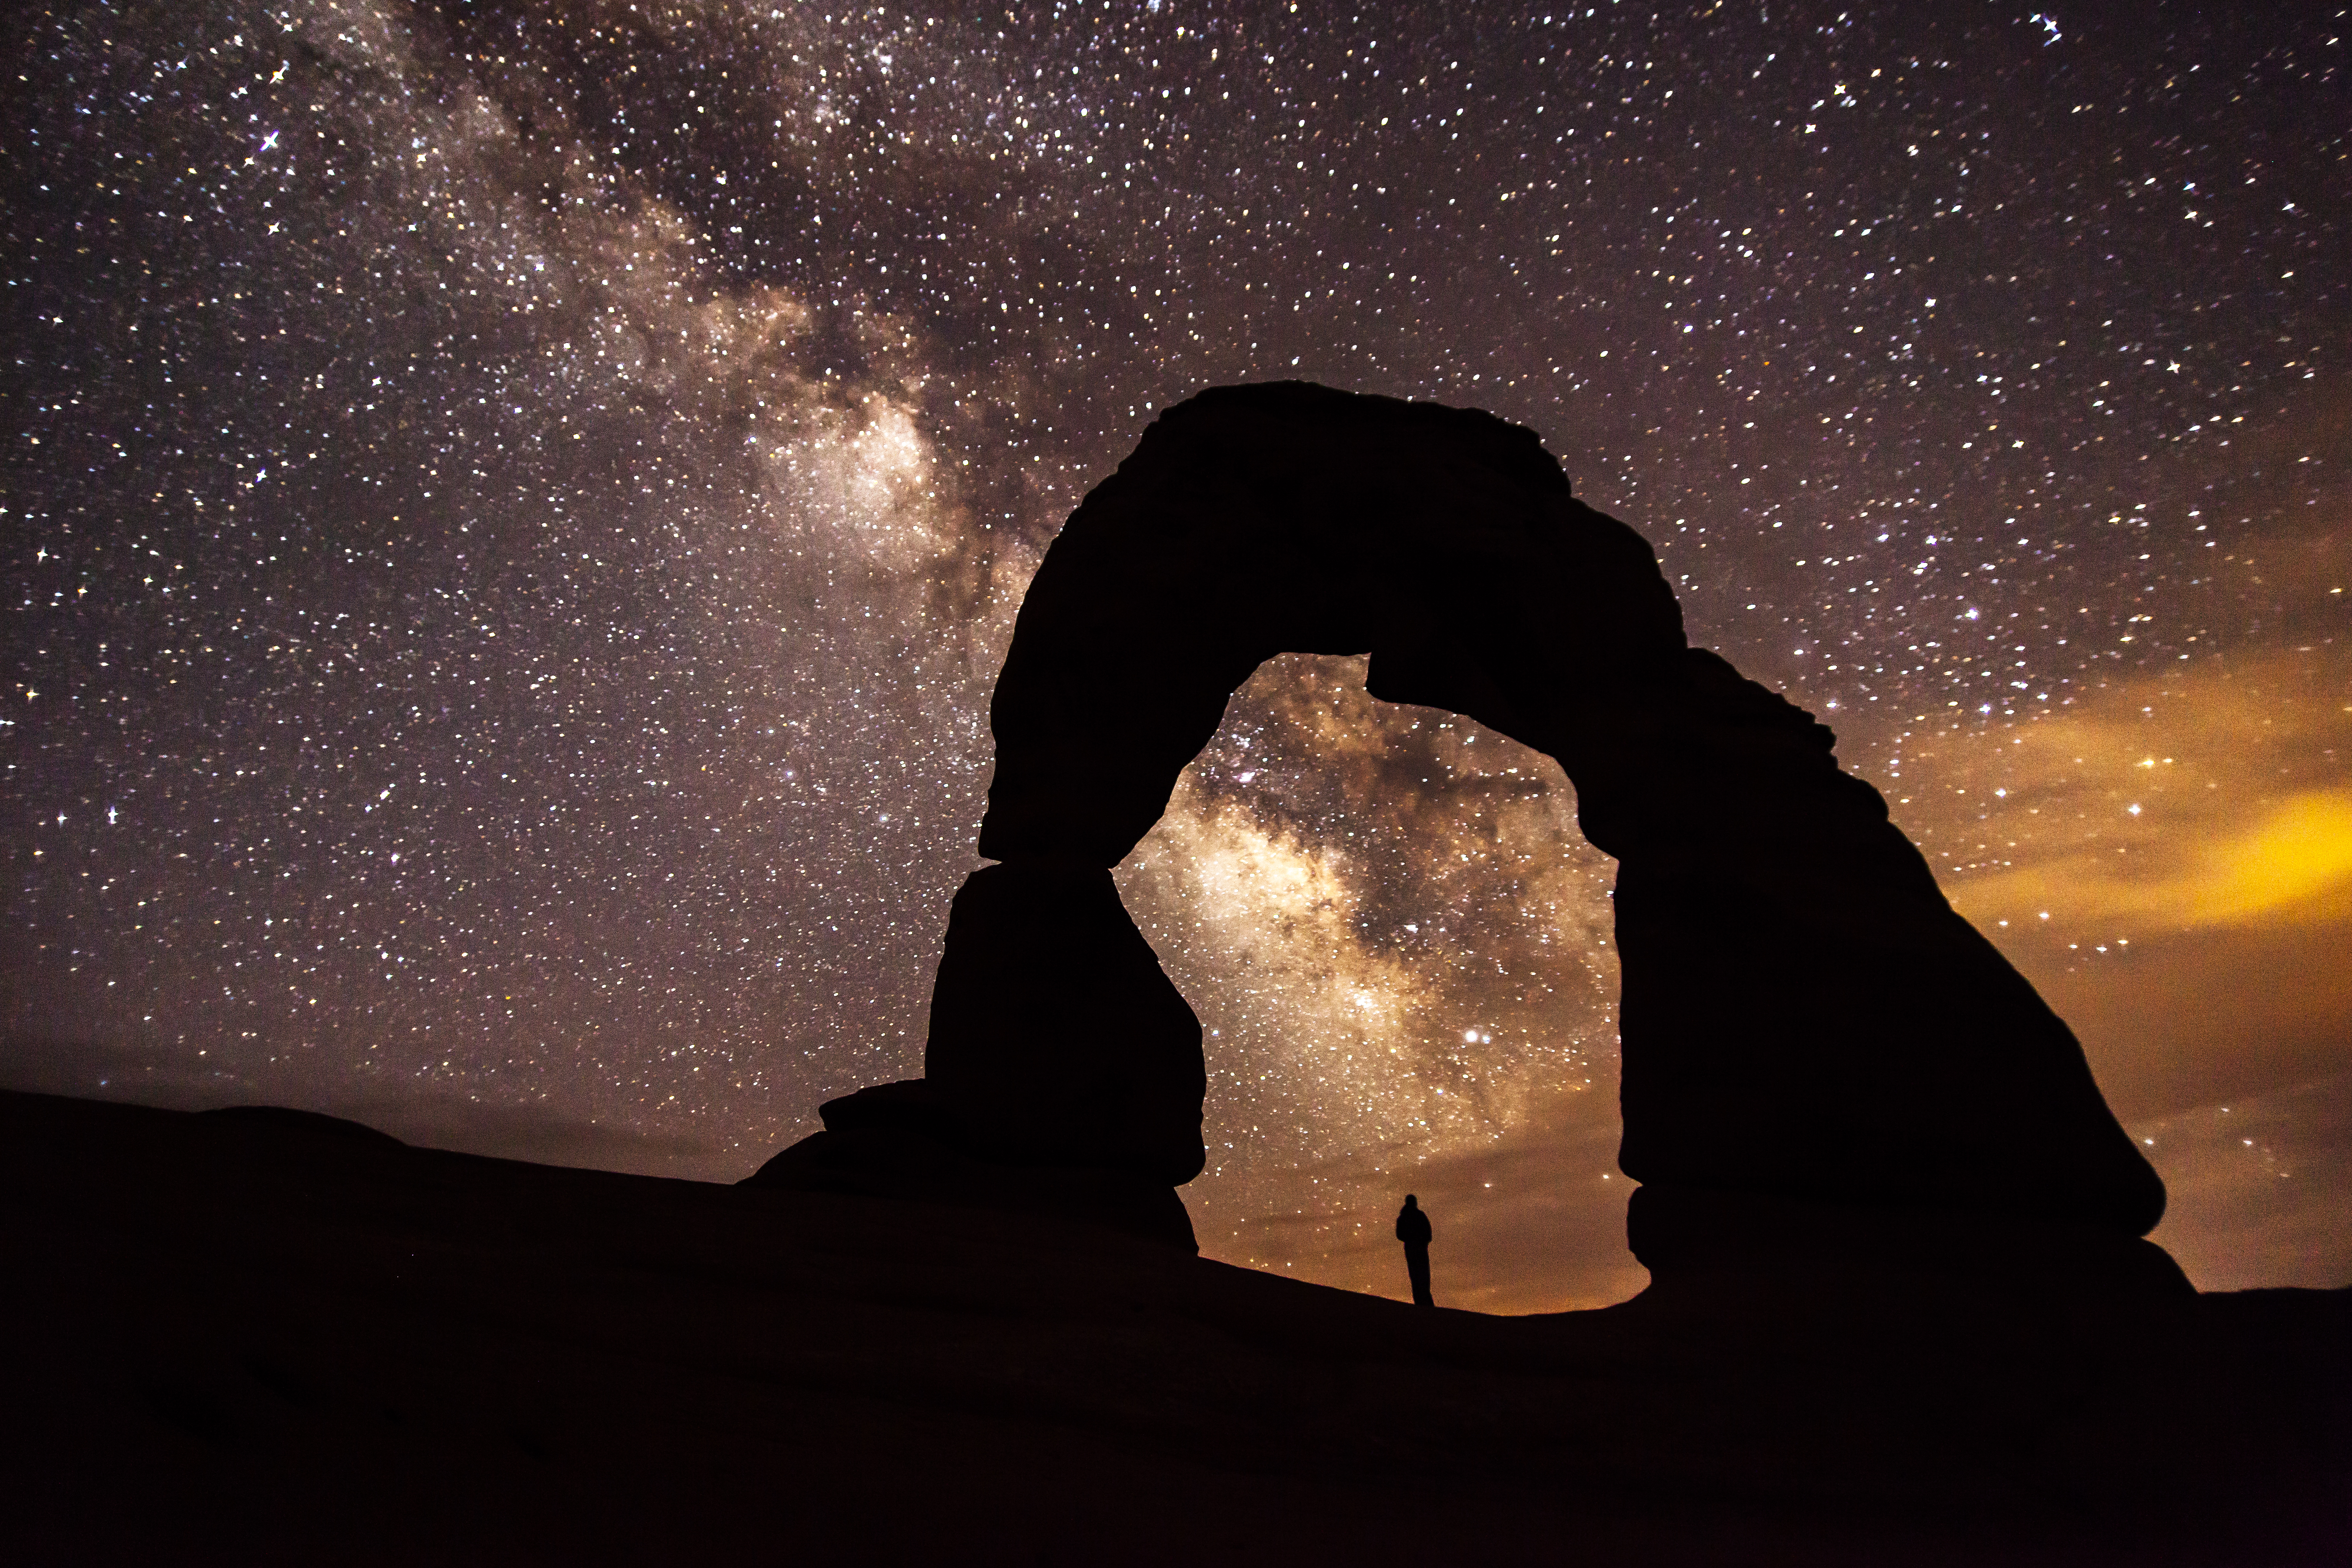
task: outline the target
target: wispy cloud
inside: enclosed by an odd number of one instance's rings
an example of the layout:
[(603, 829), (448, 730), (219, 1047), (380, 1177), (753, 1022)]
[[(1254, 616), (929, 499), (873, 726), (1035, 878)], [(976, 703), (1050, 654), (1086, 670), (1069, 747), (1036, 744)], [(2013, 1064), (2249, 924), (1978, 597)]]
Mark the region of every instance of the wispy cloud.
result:
[(2352, 790), (2344, 786), (2339, 758), (2352, 743), (2352, 661), (2325, 647), (2210, 668), (2197, 674), (2118, 683), (2077, 711), (1918, 752), (1914, 764), (1936, 782), (1913, 787), (1915, 831), (1945, 859), (1947, 889), (1963, 911), (1992, 931), (2093, 930), (2130, 937), (2271, 922), (2329, 921), (2352, 916)]
[(2216, 824), (2217, 837), (2169, 837), (2128, 868), (2087, 848), (1968, 882), (1961, 891), (1966, 907), (2016, 921), (2061, 907), (2075, 919), (2153, 924), (2174, 930), (2191, 930), (2266, 920), (2313, 921), (2340, 918), (2344, 895), (2352, 891), (2352, 791), (2319, 790), (2295, 794), (2276, 804), (2258, 806), (2240, 824)]

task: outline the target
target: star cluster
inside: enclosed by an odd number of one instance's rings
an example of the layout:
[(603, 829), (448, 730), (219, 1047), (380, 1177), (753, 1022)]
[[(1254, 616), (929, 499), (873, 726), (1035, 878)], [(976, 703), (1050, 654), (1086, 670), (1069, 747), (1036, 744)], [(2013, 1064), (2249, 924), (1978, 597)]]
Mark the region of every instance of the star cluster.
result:
[[(9, 1081), (182, 1103), (306, 1103), (466, 1147), (731, 1179), (814, 1125), (820, 1099), (919, 1070), (930, 969), (984, 801), (987, 695), (1027, 577), (1069, 510), (1162, 408), (1205, 384), (1277, 376), (1486, 407), (1540, 431), (1586, 496), (1652, 540), (1700, 641), (1822, 715), (1970, 913), (2062, 1004), (2134, 1129), (2343, 1073), (2352, 994), (2312, 967), (2352, 920), (2346, 233), (2347, 16), (2308, 10), (2256, 26), (2178, 8), (1728, 5), (1334, 9), (1149, 1), (958, 10), (768, 4), (98, 4), (26, 19), (7, 61), (1, 516)], [(1429, 1194), (1464, 1305), (1604, 1300), (1640, 1281), (1618, 1240), (1609, 862), (1582, 842), (1558, 769), (1461, 719), (1372, 702), (1354, 661), (1290, 657), (1252, 680), (1120, 884), (1211, 1034), (1210, 1173), (1186, 1194), (1212, 1254), (1391, 1290), (1385, 1219), (1404, 1184)], [(2312, 1094), (2276, 1100), (2261, 1170), (2196, 1139), (2195, 1190), (2266, 1193), (2345, 1130)]]

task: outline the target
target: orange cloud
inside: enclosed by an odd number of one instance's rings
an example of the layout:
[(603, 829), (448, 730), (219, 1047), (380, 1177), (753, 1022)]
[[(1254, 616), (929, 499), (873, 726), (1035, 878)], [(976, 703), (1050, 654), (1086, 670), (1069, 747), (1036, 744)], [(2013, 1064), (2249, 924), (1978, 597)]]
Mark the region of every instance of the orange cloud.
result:
[(2078, 708), (2001, 730), (1916, 737), (1888, 780), (1899, 819), (1928, 853), (1957, 907), (1990, 931), (2089, 930), (2131, 937), (2251, 925), (2330, 921), (2352, 916), (2352, 786), (2344, 760), (2352, 756), (2351, 661), (2327, 649), (2314, 648), (2116, 684)]
[(2076, 853), (1971, 879), (1959, 890), (1968, 910), (2012, 920), (2039, 919), (2041, 911), (2062, 907), (2071, 918), (2147, 921), (2182, 931), (2271, 920), (2333, 919), (2342, 914), (2340, 895), (2352, 891), (2352, 791), (2314, 789), (2263, 807), (2214, 842), (2183, 841), (2126, 874), (2097, 853)]

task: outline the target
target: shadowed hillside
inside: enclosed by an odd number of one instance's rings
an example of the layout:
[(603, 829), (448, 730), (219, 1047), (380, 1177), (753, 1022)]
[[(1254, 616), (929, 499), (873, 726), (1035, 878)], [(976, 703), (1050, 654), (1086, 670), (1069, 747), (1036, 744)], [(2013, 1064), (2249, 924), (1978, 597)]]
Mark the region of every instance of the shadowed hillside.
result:
[(1886, 1285), (1859, 1297), (1790, 1274), (1728, 1296), (1699, 1287), (1600, 1311), (1514, 1320), (1428, 1311), (1234, 1268), (1090, 1226), (971, 1209), (623, 1176), (415, 1150), (353, 1125), (293, 1112), (181, 1113), (17, 1094), (0, 1098), (0, 1144), (8, 1150), (14, 1507), (6, 1535), (17, 1561), (678, 1560), (691, 1551), (782, 1560), (1016, 1563), (1583, 1560), (1644, 1563), (2321, 1562), (2352, 1540), (2344, 1492), (2352, 1297), (2336, 1290), (2070, 1302), (1996, 1286), (1961, 1301)]

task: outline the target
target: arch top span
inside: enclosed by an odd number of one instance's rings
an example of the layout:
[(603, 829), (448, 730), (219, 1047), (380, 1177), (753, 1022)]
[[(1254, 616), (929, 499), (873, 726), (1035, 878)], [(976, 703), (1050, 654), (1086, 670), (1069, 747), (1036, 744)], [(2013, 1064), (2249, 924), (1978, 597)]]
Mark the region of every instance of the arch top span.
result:
[(1047, 552), (1024, 604), (991, 710), (999, 751), (976, 871), (954, 901), (934, 994), (924, 1079), (871, 1101), (985, 1163), (1118, 1173), (1166, 1192), (1202, 1169), (1201, 1026), (1121, 906), (1108, 871), (1162, 814), (1179, 773), (1215, 731), (1232, 690), (1281, 651), (1369, 655), (1373, 695), (1463, 712), (1557, 759), (1572, 779), (1586, 835), (1620, 861), (1614, 909), (1622, 971), (1622, 1168), (1637, 1181), (1634, 1249), (1654, 1266), (1693, 1233), (1725, 1230), (1723, 1202), (1834, 1205), (1843, 1213), (1942, 1212), (2136, 1238), (2161, 1215), (2163, 1186), (2106, 1107), (2075, 1038), (2023, 979), (1949, 904), (1875, 790), (1838, 767), (1830, 730), (1685, 637), (1678, 605), (1640, 535), (1580, 502), (1537, 437), (1489, 415), (1284, 383), (1213, 389), (1161, 415), (1126, 463), (1087, 496)]
[(1631, 529), (1575, 500), (1563, 469), (1533, 433), (1479, 411), (1357, 395), (1297, 382), (1215, 388), (1165, 412), (1116, 472), (1085, 499), (1048, 552), (1025, 597), (991, 709), (998, 764), (978, 850), (992, 860), (1051, 858), (1109, 867), (1123, 858), (1163, 812), (1178, 774), (1215, 731), (1230, 695), (1264, 660), (1286, 652), (1370, 655), (1368, 689), (1378, 698), (1457, 711), (1573, 765), (1584, 705), (1662, 670), (1685, 647), (1679, 607), (1647, 543)]

